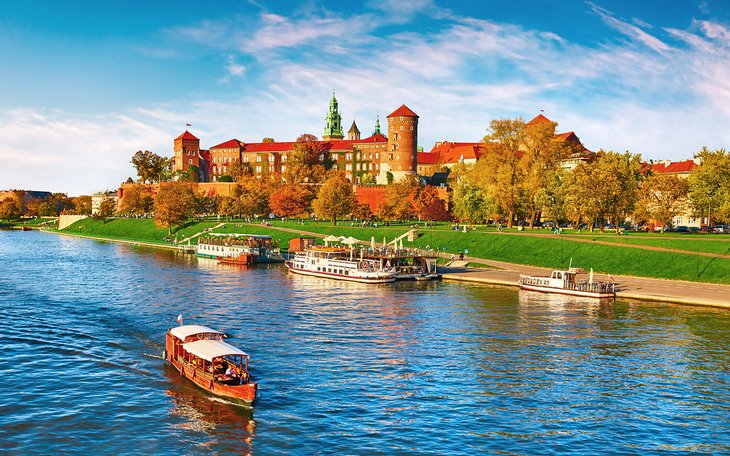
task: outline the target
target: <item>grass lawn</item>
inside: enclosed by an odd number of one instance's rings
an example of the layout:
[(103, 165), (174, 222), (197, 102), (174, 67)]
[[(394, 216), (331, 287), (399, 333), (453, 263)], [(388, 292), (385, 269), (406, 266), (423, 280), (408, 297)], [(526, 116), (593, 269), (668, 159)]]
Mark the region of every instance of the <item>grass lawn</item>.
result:
[[(481, 227), (467, 233), (453, 231), (450, 225), (443, 225), (424, 230), (420, 223), (418, 239), (413, 244), (404, 239), (404, 246), (431, 247), (447, 253), (458, 253), (468, 249), (468, 258), (478, 258), (555, 268), (566, 268), (571, 261), (574, 266), (606, 273), (718, 283), (730, 283), (730, 259), (700, 257), (695, 254), (699, 242), (700, 250), (723, 254), (729, 246), (724, 242), (707, 242), (703, 237), (671, 238), (657, 238), (658, 235), (621, 237), (608, 234), (581, 234), (600, 240), (662, 246), (687, 250), (687, 254), (664, 252), (572, 241), (570, 236), (526, 236), (514, 229), (511, 234), (498, 234), (495, 229)], [(384, 236), (388, 242), (410, 230), (409, 225), (372, 227), (350, 226), (348, 222), (334, 226), (329, 222), (307, 222), (302, 226), (295, 221), (274, 220), (270, 228), (255, 224), (229, 222), (215, 232), (270, 234), (285, 250), (289, 240), (303, 232), (349, 236), (368, 242), (374, 236), (376, 243), (381, 244)], [(167, 229), (158, 229), (150, 219), (114, 219), (104, 223), (100, 220), (84, 219), (63, 231), (112, 239), (122, 239), (166, 244)], [(188, 222), (172, 235), (181, 239), (217, 225), (217, 221)], [(282, 227), (297, 231), (293, 233), (275, 229)], [(705, 239), (718, 239), (709, 234)], [(525, 234), (540, 232), (527, 230)]]

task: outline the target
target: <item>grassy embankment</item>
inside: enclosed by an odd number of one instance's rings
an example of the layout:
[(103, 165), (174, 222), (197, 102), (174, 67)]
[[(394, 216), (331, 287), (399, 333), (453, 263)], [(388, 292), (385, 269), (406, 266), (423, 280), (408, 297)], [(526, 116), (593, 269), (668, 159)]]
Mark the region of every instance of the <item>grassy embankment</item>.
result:
[[(614, 234), (586, 233), (560, 236), (550, 234), (545, 230), (499, 233), (494, 228), (482, 228), (466, 233), (453, 231), (447, 224), (427, 229), (419, 227), (419, 237), (413, 244), (404, 240), (404, 246), (430, 247), (451, 253), (458, 253), (468, 248), (468, 258), (481, 258), (513, 263), (558, 268), (568, 267), (571, 257), (573, 266), (592, 268), (597, 272), (693, 281), (730, 284), (730, 255), (726, 258), (712, 258), (697, 255), (697, 251), (725, 255), (730, 251), (730, 238), (723, 235), (693, 235), (668, 237), (658, 234), (649, 235), (636, 233), (620, 237)], [(302, 232), (351, 236), (367, 242), (373, 237), (379, 245), (385, 236), (388, 242), (408, 230), (409, 226), (373, 227), (351, 227), (347, 224), (335, 226), (325, 222), (300, 225), (295, 222), (274, 221), (272, 228), (233, 222), (216, 231), (272, 235), (284, 248), (290, 239), (299, 234), (282, 231), (276, 228), (286, 228)], [(86, 218), (63, 231), (112, 239), (124, 239), (166, 244), (167, 229), (156, 229), (152, 220), (133, 220), (117, 219), (104, 223)], [(217, 222), (189, 223), (174, 234), (180, 239), (217, 225)], [(682, 252), (666, 252), (600, 244), (599, 241), (653, 246), (675, 249)], [(578, 238), (590, 242), (577, 242)], [(542, 236), (529, 235), (538, 233)]]

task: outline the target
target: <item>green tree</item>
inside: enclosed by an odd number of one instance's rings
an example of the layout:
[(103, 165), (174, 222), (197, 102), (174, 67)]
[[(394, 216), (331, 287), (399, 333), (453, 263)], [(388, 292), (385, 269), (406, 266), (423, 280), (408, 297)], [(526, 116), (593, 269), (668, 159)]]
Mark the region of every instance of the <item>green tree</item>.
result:
[(489, 208), (491, 205), (485, 196), (481, 188), (473, 184), (469, 180), (465, 180), (455, 185), (453, 194), (454, 206), (453, 211), (455, 216), (464, 221), (468, 221), (471, 223), (477, 223), (489, 217)]
[(148, 183), (159, 182), (166, 176), (165, 169), (170, 167), (171, 160), (160, 156), (150, 151), (146, 150), (143, 151), (139, 150), (132, 157), (131, 162), (135, 168), (139, 177), (140, 183), (150, 182)]
[(168, 234), (172, 234), (172, 226), (184, 223), (186, 219), (194, 214), (196, 203), (194, 188), (195, 184), (179, 181), (173, 181), (160, 186), (159, 190), (155, 198), (155, 225), (162, 227), (168, 227)]
[(334, 226), (338, 218), (343, 218), (350, 214), (356, 203), (351, 182), (347, 178), (344, 172), (340, 171), (331, 171), (319, 190), (316, 198), (312, 203), (312, 207), (315, 213), (319, 217), (332, 219)]
[(376, 178), (372, 173), (368, 172), (367, 172), (362, 175), (360, 182), (365, 185), (373, 185), (377, 183)]
[(708, 217), (708, 224), (712, 224), (713, 219), (725, 223), (730, 222), (730, 154), (723, 149), (711, 151), (705, 146), (695, 157), (701, 159), (701, 166), (693, 171), (689, 177), (689, 188), (690, 196), (696, 215)]

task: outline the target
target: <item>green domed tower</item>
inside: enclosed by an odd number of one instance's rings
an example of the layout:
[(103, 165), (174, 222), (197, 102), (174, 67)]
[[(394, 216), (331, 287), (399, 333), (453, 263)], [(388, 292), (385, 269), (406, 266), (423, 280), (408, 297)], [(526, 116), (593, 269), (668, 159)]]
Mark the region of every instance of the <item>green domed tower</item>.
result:
[(334, 93), (330, 102), (329, 111), (326, 117), (326, 123), (322, 139), (326, 141), (331, 140), (340, 140), (344, 138), (341, 123), (341, 116), (338, 108), (338, 104)]

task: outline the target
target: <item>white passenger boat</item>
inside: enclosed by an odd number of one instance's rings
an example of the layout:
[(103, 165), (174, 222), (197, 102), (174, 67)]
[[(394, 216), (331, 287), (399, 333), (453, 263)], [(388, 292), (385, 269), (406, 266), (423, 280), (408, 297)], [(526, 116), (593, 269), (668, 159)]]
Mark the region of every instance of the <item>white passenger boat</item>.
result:
[(526, 290), (550, 293), (555, 293), (575, 296), (597, 298), (611, 298), (615, 297), (615, 283), (611, 282), (592, 281), (592, 270), (589, 280), (578, 281), (576, 277), (584, 272), (581, 268), (570, 268), (567, 270), (553, 270), (550, 276), (529, 276), (521, 275), (519, 281), (520, 288)]
[(200, 237), (198, 241), (197, 255), (202, 257), (223, 259), (227, 258), (231, 259), (245, 257), (250, 257), (251, 261), (248, 264), (257, 263), (267, 263), (280, 262), (284, 261), (279, 249), (275, 244), (271, 236), (265, 235), (240, 234), (218, 233), (209, 233)]
[(353, 258), (353, 249), (333, 247), (312, 246), (301, 252), (297, 252), (292, 259), (286, 262), (286, 265), (292, 273), (364, 283), (387, 283), (396, 281), (396, 270), (392, 268), (384, 268), (377, 260)]

